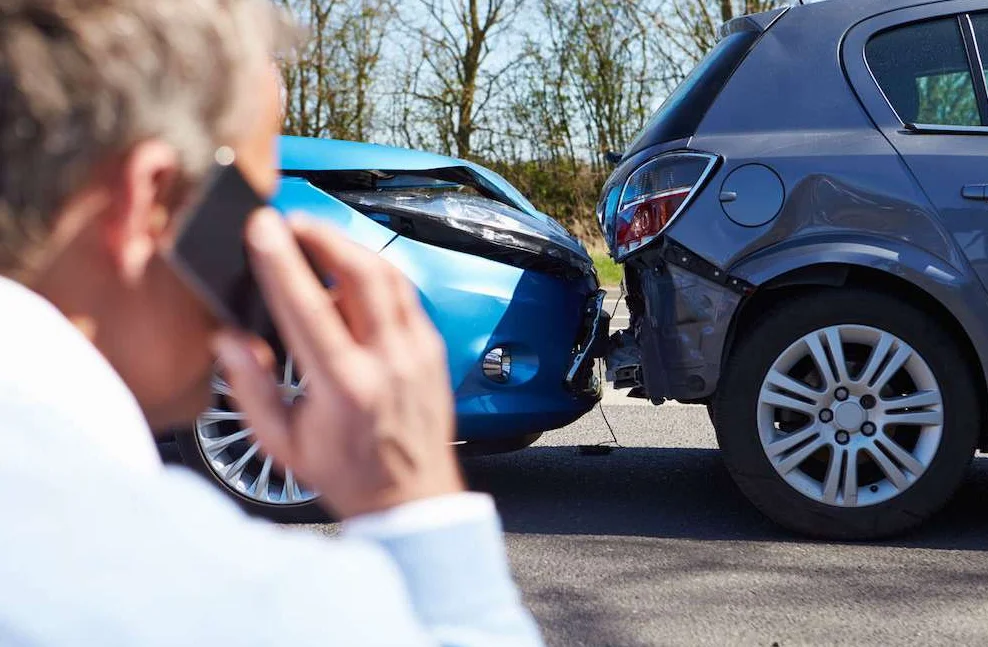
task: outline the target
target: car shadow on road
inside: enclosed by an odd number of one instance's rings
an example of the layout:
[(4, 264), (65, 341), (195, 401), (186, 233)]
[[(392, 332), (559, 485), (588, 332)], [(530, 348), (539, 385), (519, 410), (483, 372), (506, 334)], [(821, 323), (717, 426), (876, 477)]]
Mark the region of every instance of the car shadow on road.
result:
[[(489, 492), (496, 498), (507, 532), (541, 534), (596, 535), (755, 541), (807, 541), (774, 525), (749, 504), (731, 480), (717, 450), (673, 448), (620, 448), (606, 456), (583, 456), (574, 447), (535, 447), (516, 453), (464, 459), (464, 466), (471, 489)], [(988, 517), (983, 510), (988, 497), (988, 457), (976, 459), (956, 497), (942, 512), (915, 531), (894, 539), (879, 541), (880, 545), (939, 549), (988, 550)]]

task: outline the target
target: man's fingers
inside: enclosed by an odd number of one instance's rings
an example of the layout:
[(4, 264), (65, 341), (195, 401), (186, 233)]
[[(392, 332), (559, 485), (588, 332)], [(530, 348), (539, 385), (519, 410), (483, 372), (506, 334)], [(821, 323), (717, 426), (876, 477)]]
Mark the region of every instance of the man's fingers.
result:
[(254, 271), (276, 324), (288, 347), (294, 351), (302, 364), (309, 370), (323, 368), (343, 353), (339, 352), (350, 338), (342, 319), (334, 307), (325, 288), (314, 274), (291, 232), (277, 213), (269, 209), (263, 209), (253, 215), (248, 223), (246, 237)]
[(226, 379), (234, 393), (238, 406), (246, 415), (253, 430), (265, 449), (280, 465), (291, 464), (294, 456), (289, 414), (282, 400), (271, 371), (259, 363), (255, 351), (244, 337), (239, 334), (223, 331), (213, 339), (213, 347), (223, 367)]
[(337, 306), (348, 322), (354, 338), (362, 342), (372, 342), (385, 339), (392, 333), (398, 318), (398, 306), (391, 274), (397, 270), (376, 255), (332, 228), (302, 216), (292, 216), (290, 223), (292, 232), (320, 270), (330, 275), (338, 292)]
[(399, 271), (392, 272), (391, 278), (394, 288), (396, 305), (399, 321), (403, 324), (407, 326), (417, 321), (418, 317), (424, 316), (424, 312), (419, 295), (413, 284)]

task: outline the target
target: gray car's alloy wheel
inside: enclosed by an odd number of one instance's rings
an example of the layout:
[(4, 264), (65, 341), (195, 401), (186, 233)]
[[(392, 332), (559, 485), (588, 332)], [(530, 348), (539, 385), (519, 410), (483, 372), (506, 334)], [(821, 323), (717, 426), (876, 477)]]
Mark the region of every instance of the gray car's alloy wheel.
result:
[(913, 526), (943, 506), (958, 485), (973, 454), (980, 422), (973, 376), (959, 348), (931, 315), (886, 295), (848, 289), (827, 290), (780, 304), (747, 330), (729, 359), (715, 399), (715, 425), (728, 468), (746, 495), (764, 512), (784, 526), (816, 536), (850, 539), (889, 535)]
[[(233, 406), (232, 390), (219, 374), (213, 377), (213, 405), (200, 415), (191, 430), (178, 436), (179, 448), (186, 463), (215, 482), (234, 497), (249, 512), (278, 521), (297, 522), (323, 519), (324, 514), (315, 502), (319, 495), (300, 482), (291, 470), (278, 470), (270, 456), (265, 455), (253, 431), (249, 426), (244, 415)], [(304, 395), (305, 379), (296, 374), (293, 358), (289, 355), (279, 369), (279, 388), (287, 405)]]
[(873, 505), (896, 497), (920, 478), (936, 455), (942, 437), (943, 403), (939, 386), (927, 362), (914, 349), (893, 334), (865, 326), (837, 325), (819, 329), (801, 337), (778, 356), (762, 383), (758, 401), (758, 430), (763, 449), (778, 474), (792, 487), (809, 498), (830, 505), (848, 507)]

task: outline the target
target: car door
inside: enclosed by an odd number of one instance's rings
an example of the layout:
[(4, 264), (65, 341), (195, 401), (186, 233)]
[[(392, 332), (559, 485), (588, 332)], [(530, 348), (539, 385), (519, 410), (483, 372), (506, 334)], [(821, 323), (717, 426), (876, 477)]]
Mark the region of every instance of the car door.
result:
[(984, 283), (988, 287), (988, 140), (988, 94), (982, 52), (988, 55), (988, 12), (971, 11), (984, 8), (984, 2), (964, 1), (933, 3), (881, 15), (853, 28), (845, 42), (844, 59), (851, 81), (875, 123), (893, 145), (940, 214), (943, 223)]

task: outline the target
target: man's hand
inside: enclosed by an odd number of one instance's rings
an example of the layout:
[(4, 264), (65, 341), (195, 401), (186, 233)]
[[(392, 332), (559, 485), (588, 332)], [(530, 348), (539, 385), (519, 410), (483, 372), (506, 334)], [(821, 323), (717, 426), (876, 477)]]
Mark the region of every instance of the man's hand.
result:
[[(250, 340), (234, 333), (220, 333), (216, 345), (228, 379), (261, 444), (279, 465), (291, 467), (306, 483), (319, 491), (330, 511), (345, 518), (464, 489), (453, 449), (454, 413), (444, 343), (423, 310), (414, 288), (395, 267), (327, 226), (298, 217), (287, 224), (273, 211), (261, 210), (248, 223), (246, 236), (253, 267), (282, 338), (304, 375), (305, 397), (291, 407), (283, 402), (270, 369), (251, 350)], [(334, 288), (329, 292), (312, 271), (303, 254), (303, 248), (317, 268), (335, 281)]]

